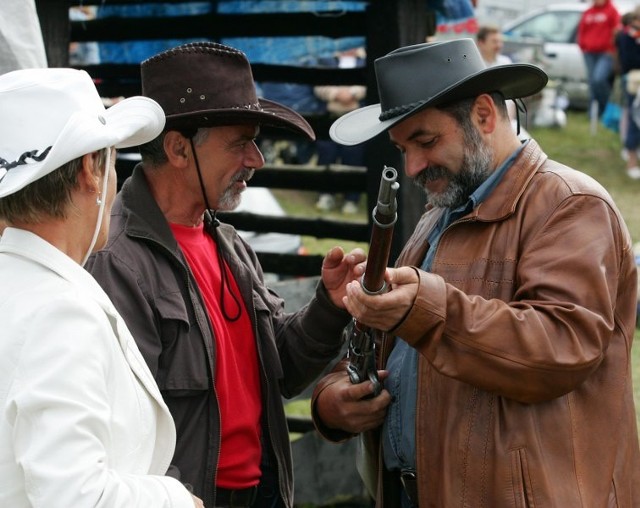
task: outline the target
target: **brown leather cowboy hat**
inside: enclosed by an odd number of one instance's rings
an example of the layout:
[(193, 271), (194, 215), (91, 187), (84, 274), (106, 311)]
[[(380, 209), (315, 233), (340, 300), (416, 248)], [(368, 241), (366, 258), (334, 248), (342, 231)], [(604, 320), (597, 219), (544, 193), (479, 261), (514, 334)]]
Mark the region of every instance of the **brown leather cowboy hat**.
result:
[(232, 47), (210, 42), (196, 42), (182, 45), (158, 54), (142, 62), (141, 67), (142, 93), (158, 102), (166, 113), (166, 128), (177, 130), (211, 126), (249, 123), (289, 129), (315, 139), (314, 131), (304, 118), (292, 109), (278, 103), (257, 97), (251, 67), (244, 53)]
[(547, 83), (548, 77), (539, 67), (527, 64), (511, 64), (487, 68), (473, 40), (468, 38), (448, 41), (419, 44), (401, 48), (375, 60), (375, 67), (380, 103), (355, 110), (337, 119), (330, 128), (330, 135), (333, 140), (344, 145), (355, 145), (370, 139), (423, 109), (477, 96), (484, 93), (499, 92), (507, 99), (527, 97), (541, 91)]

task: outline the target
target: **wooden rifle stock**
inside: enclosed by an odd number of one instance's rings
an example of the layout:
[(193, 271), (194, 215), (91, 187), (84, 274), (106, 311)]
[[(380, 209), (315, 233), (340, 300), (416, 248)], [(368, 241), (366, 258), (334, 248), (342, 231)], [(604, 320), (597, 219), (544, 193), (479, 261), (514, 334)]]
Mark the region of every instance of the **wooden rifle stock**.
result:
[[(384, 279), (385, 271), (387, 267), (391, 248), (394, 226), (397, 220), (397, 204), (396, 197), (399, 186), (397, 179), (397, 172), (394, 168), (385, 166), (382, 173), (377, 202), (372, 213), (373, 223), (366, 268), (361, 282), (364, 291), (370, 294), (382, 294), (388, 290)], [(354, 318), (352, 322), (344, 331), (349, 340), (348, 353), (349, 362), (347, 369), (352, 384), (360, 383), (368, 379), (374, 384), (374, 391), (373, 396), (377, 396), (381, 391), (382, 387), (377, 375), (375, 347), (375, 339), (371, 329)]]

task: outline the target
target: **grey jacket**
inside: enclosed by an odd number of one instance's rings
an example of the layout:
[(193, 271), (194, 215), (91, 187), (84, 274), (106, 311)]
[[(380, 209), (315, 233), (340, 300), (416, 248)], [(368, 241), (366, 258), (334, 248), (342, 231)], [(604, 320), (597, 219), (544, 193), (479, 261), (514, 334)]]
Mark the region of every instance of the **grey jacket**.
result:
[[(142, 169), (138, 165), (117, 196), (112, 212), (108, 245), (89, 260), (87, 267), (109, 295), (130, 329), (156, 380), (175, 421), (177, 432), (176, 451), (170, 473), (191, 486), (207, 507), (214, 507), (216, 474), (220, 443), (220, 418), (214, 384), (215, 338), (200, 292), (165, 218), (151, 194)], [(285, 313), (283, 300), (265, 286), (261, 267), (255, 254), (230, 225), (219, 224), (218, 237), (225, 259), (237, 282), (253, 325), (258, 353), (263, 403), (263, 448), (270, 451), (269, 462), (277, 467), (281, 495), (286, 506), (293, 506), (292, 461), (282, 397), (292, 397), (303, 390), (340, 351), (341, 333), (349, 318), (348, 314), (331, 303), (321, 283), (309, 304), (295, 313)], [(212, 224), (209, 219), (204, 227), (211, 233)]]

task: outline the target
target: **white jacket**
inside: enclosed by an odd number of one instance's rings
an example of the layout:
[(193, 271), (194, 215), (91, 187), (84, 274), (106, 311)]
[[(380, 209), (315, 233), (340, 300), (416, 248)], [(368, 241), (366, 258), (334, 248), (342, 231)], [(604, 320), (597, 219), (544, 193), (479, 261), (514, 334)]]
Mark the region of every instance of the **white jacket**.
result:
[(55, 508), (124, 507), (128, 508), (193, 507), (192, 495), (176, 480), (165, 475), (174, 451), (175, 430), (173, 421), (154, 380), (124, 322), (98, 284), (81, 266), (38, 236), (22, 230), (7, 228), (0, 240), (0, 506), (13, 508), (32, 507)]

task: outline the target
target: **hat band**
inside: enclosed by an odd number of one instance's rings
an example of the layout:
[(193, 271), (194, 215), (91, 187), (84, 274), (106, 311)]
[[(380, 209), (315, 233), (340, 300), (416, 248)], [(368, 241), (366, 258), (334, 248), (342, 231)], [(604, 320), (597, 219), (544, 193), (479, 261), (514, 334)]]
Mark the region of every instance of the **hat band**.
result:
[(53, 146), (50, 146), (44, 150), (41, 155), (37, 155), (38, 150), (33, 150), (23, 153), (16, 161), (10, 162), (1, 157), (0, 158), (0, 168), (4, 168), (5, 172), (0, 178), (0, 182), (9, 170), (21, 165), (28, 164), (27, 159), (31, 159), (36, 162), (39, 162), (45, 159)]
[(232, 109), (242, 109), (249, 110), (262, 111), (262, 108), (259, 102), (254, 102), (256, 103), (248, 103), (243, 105), (237, 106), (232, 106), (231, 110)]
[(426, 101), (423, 100), (415, 102), (409, 104), (398, 106), (382, 112), (379, 117), (379, 120), (382, 121), (388, 120), (395, 117), (400, 116), (413, 110), (422, 105)]

